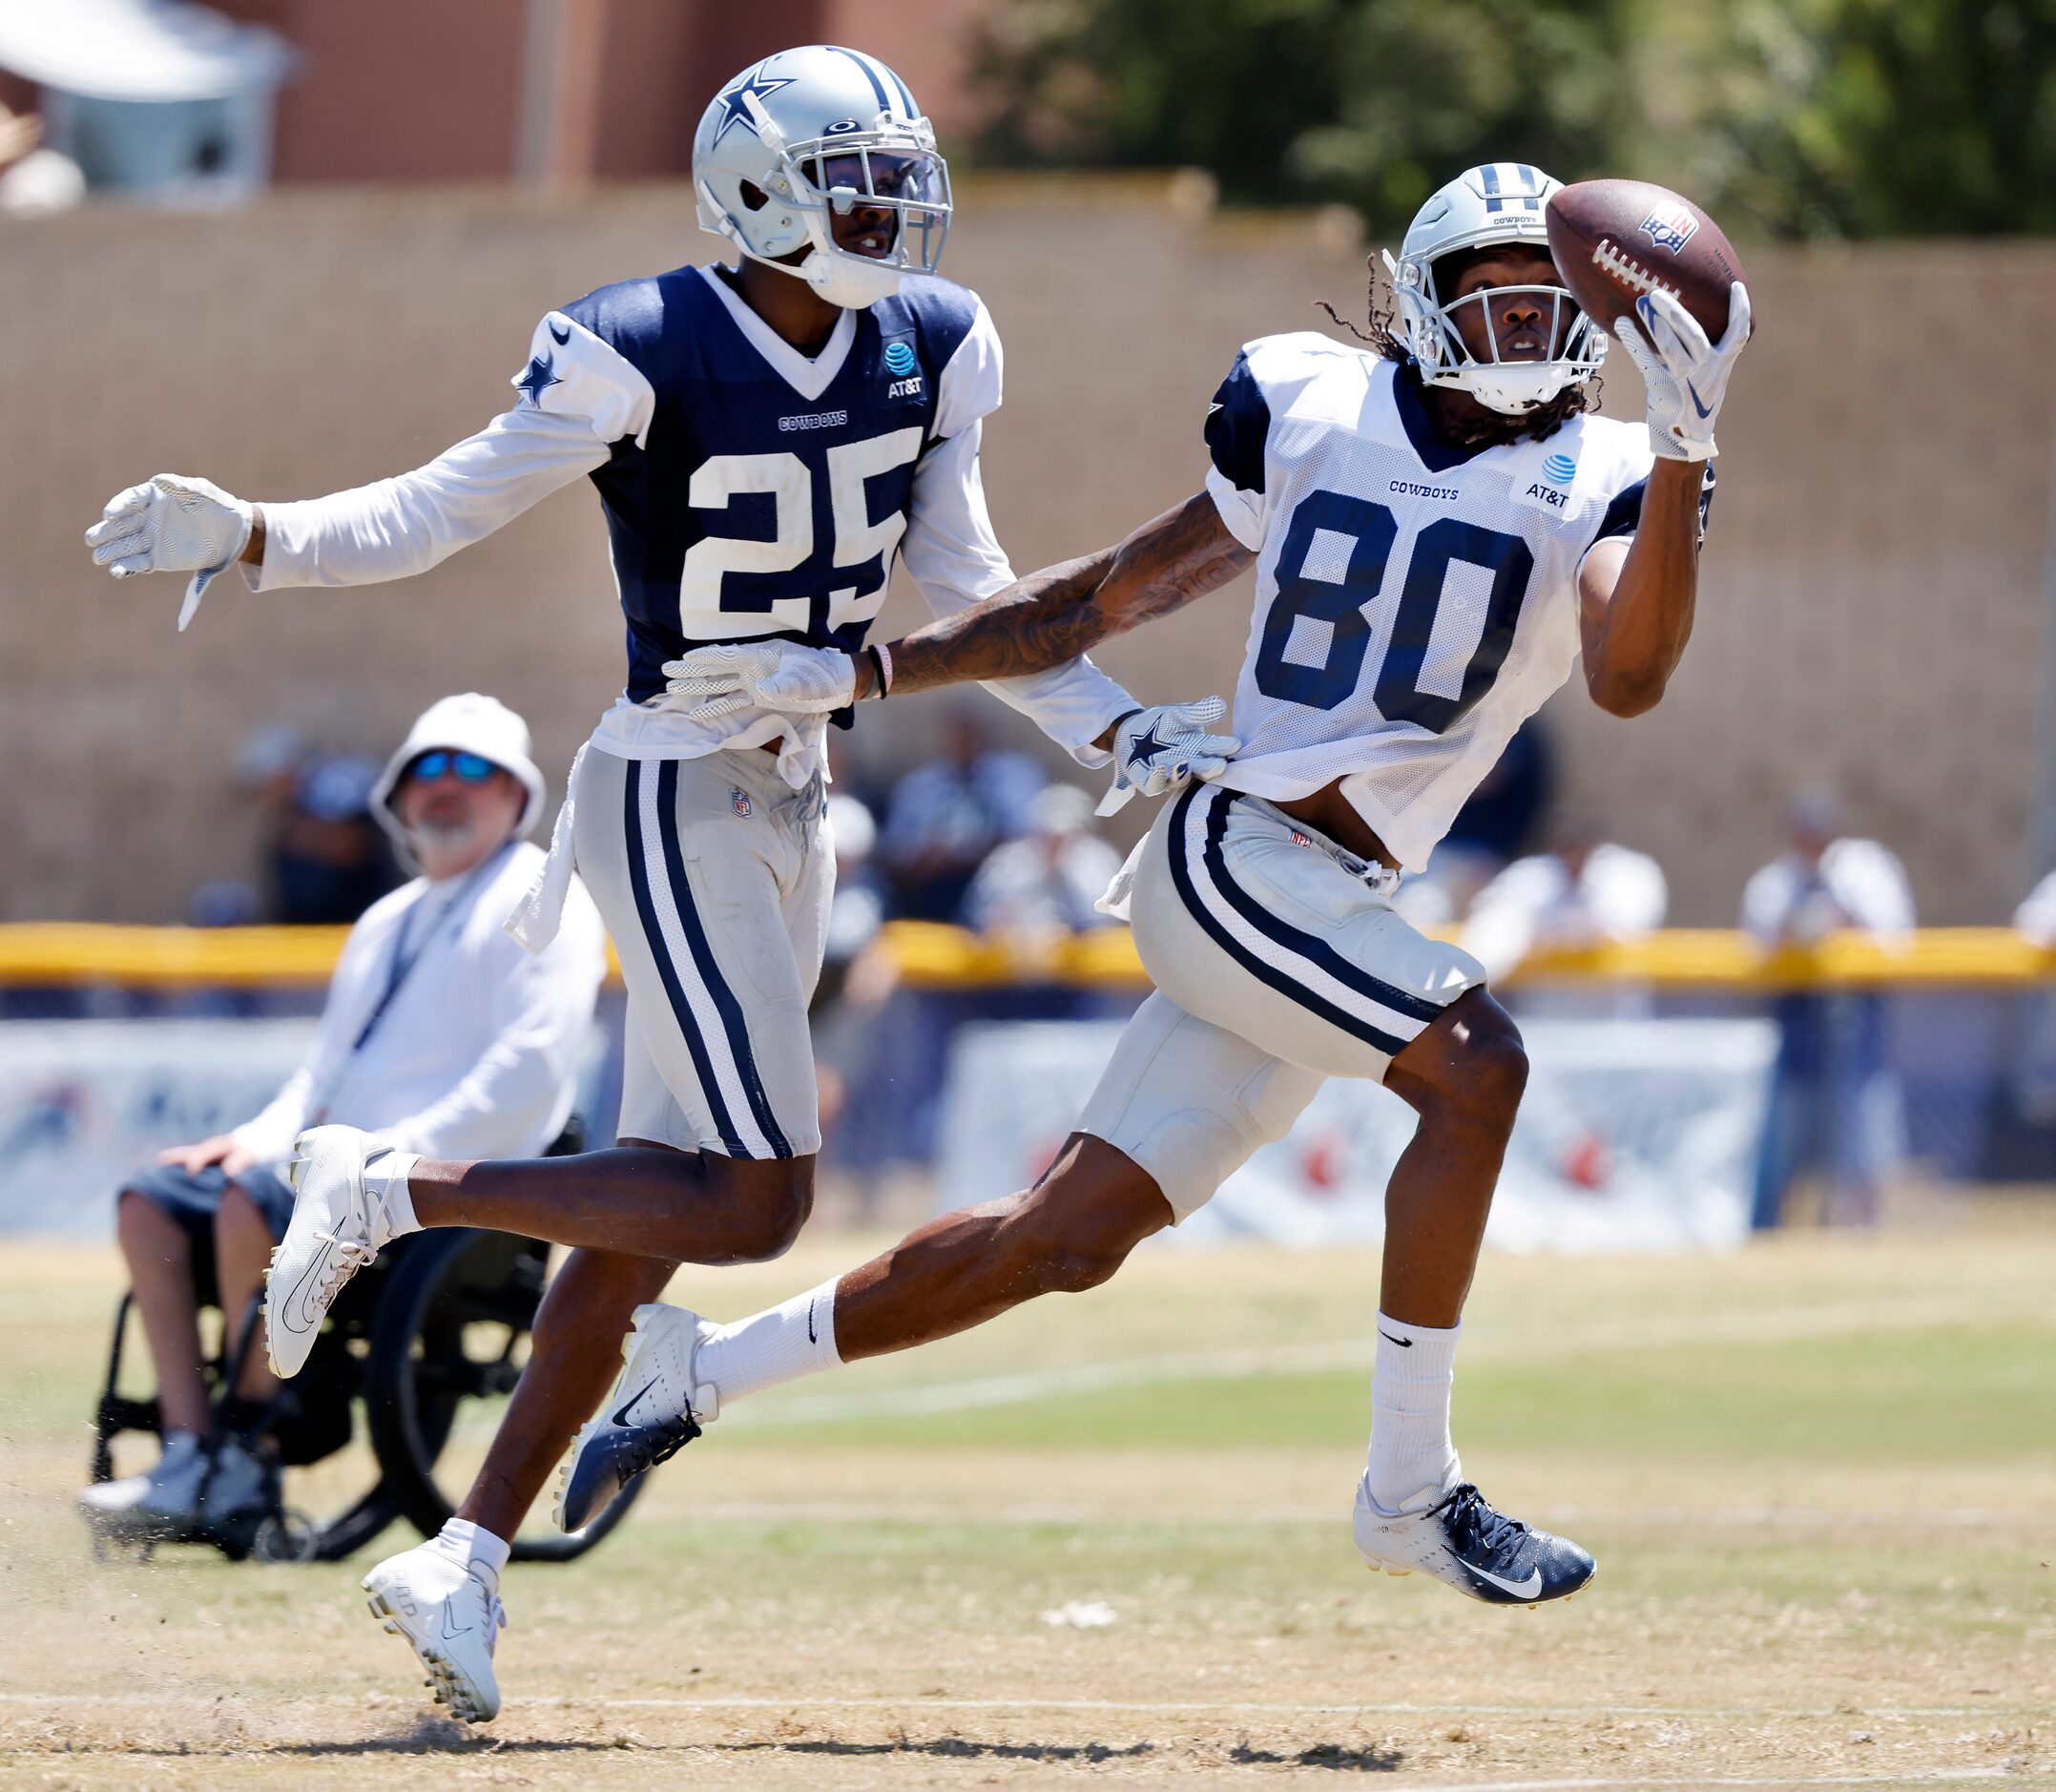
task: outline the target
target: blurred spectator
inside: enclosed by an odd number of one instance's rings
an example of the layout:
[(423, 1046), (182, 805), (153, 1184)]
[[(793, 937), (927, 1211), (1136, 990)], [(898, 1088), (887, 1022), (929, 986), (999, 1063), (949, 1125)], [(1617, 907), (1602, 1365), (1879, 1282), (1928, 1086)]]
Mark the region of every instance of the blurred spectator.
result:
[[(1760, 1231), (1780, 1225), (1792, 1182), (1814, 1166), (1828, 1178), (1822, 1217), (1830, 1223), (1875, 1224), (1882, 1179), (1898, 1157), (1902, 1128), (1900, 1091), (1887, 1058), (1884, 998), (1875, 991), (1802, 990), (1781, 994), (1774, 1005), (1780, 1044), (1757, 1177), (1752, 1224)], [(1905, 873), (1898, 858), (1877, 841), (1839, 836), (1838, 807), (1832, 797), (1816, 791), (1796, 799), (1787, 814), (1788, 850), (1751, 877), (1742, 898), (1741, 926), (1766, 951), (1789, 945), (1813, 946), (1836, 929), (1858, 929), (1887, 948), (1905, 944), (1914, 927), (1914, 904)]]
[(816, 992), (816, 1006), (834, 999), (852, 966), (876, 939), (885, 919), (887, 892), (872, 864), (878, 830), (869, 809), (856, 797), (839, 794), (828, 798), (827, 812), (836, 861), (836, 880), (827, 925), (822, 974)]
[[(2056, 1118), (2056, 1002), (2046, 990), (2026, 993), (2020, 1007), (2021, 1041), (2012, 1078), (2013, 1100), (2021, 1116), (2035, 1127), (2046, 1129)], [(2056, 870), (2050, 871), (2034, 888), (2014, 913), (2013, 927), (2029, 942), (2046, 951), (2056, 947)]]
[(0, 215), (31, 216), (71, 209), (82, 200), (86, 192), (85, 176), (73, 160), (52, 149), (39, 146), (43, 121), (34, 115), (15, 115), (0, 104)]
[(2017, 909), (2013, 918), (2013, 927), (2035, 945), (2045, 949), (2056, 947), (2056, 870), (2051, 870), (2034, 888)]
[[(868, 1208), (876, 1180), (864, 1171), (889, 1155), (859, 1126), (854, 1139), (843, 1129), (853, 1094), (862, 1091), (876, 1069), (879, 1016), (897, 986), (896, 965), (879, 942), (886, 912), (886, 891), (871, 863), (877, 829), (868, 809), (854, 797), (839, 794), (829, 798), (828, 817), (836, 856), (836, 884), (828, 920), (823, 963), (810, 1010), (824, 1154), (858, 1182), (860, 1214)], [(879, 1115), (890, 1123), (889, 1102)]]
[[(1665, 878), (1653, 857), (1602, 839), (1596, 826), (1580, 817), (1558, 827), (1554, 850), (1516, 860), (1479, 892), (1461, 935), (1461, 945), (1482, 962), (1494, 982), (1507, 978), (1531, 951), (1639, 940), (1662, 926), (1669, 899)], [(1573, 1005), (1577, 1012), (1622, 1012), (1647, 1010), (1647, 991), (1629, 989), (1601, 989), (1578, 994)], [(1557, 991), (1548, 1005), (1552, 1012), (1569, 1012), (1568, 992)]]
[(1553, 793), (1554, 768), (1547, 734), (1538, 719), (1531, 719), (1512, 738), (1499, 759), (1459, 812), (1423, 872), (1405, 877), (1394, 904), (1416, 927), (1440, 927), (1464, 920), (1481, 889), (1523, 853), (1536, 837)]
[(543, 862), (540, 848), (522, 841), (540, 816), (544, 794), (525, 721), (493, 699), (469, 693), (433, 705), (374, 782), (379, 814), (425, 873), (366, 913), (345, 941), (310, 1053), (263, 1111), (229, 1133), (168, 1153), (120, 1193), (116, 1227), (158, 1378), (164, 1452), (151, 1471), (86, 1489), (80, 1505), (98, 1523), (175, 1532), (202, 1514), (222, 1519), (257, 1502), (264, 1480), (258, 1435), (279, 1388), (253, 1340), (216, 1434), (206, 1397), (197, 1307), (209, 1300), (222, 1308), (227, 1351), (253, 1318), (256, 1294), (294, 1203), (285, 1174), (300, 1131), (332, 1118), (377, 1130), (405, 1149), (435, 1156), (535, 1156), (569, 1118), (605, 965), (603, 926), (589, 897), (576, 888), (557, 940), (532, 958), (500, 926)]
[(1041, 766), (1026, 754), (992, 747), (980, 722), (959, 711), (947, 720), (944, 752), (903, 777), (892, 792), (880, 853), (901, 914), (916, 919), (944, 922), (957, 920), (968, 884), (994, 844), (1024, 832), (1029, 802), (1049, 780)]
[(357, 755), (314, 758), (297, 771), (272, 837), (269, 867), (274, 889), (273, 916), (282, 924), (341, 925), (352, 922), (400, 881), (393, 858), (371, 809), (371, 795), (379, 774), (376, 762)]
[(1111, 924), (1094, 906), (1122, 864), (1119, 853), (1090, 832), (1094, 799), (1075, 785), (1056, 781), (1037, 793), (1028, 805), (1028, 834), (997, 845), (979, 868), (965, 897), (964, 925), (983, 933), (1058, 935), (1083, 931)]

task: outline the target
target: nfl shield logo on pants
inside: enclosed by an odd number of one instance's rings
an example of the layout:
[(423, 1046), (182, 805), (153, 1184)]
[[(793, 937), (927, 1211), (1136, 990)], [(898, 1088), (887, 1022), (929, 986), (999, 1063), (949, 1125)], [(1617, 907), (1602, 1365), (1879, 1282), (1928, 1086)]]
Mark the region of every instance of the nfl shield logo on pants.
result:
[(739, 817), (747, 819), (752, 815), (753, 810), (750, 797), (738, 787), (731, 787), (731, 802), (734, 812)]

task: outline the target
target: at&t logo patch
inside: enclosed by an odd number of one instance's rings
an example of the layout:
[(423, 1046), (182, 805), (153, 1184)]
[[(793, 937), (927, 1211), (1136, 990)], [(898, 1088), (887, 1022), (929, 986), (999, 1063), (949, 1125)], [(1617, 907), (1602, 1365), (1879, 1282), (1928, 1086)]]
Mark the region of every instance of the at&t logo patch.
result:
[(1637, 229), (1649, 238), (1654, 248), (1675, 255), (1682, 251), (1698, 228), (1698, 222), (1688, 208), (1680, 204), (1667, 201), (1655, 205)]
[(1549, 455), (1543, 464), (1544, 478), (1556, 485), (1568, 485), (1574, 478), (1576, 470), (1576, 461), (1570, 456), (1560, 451)]
[(904, 377), (914, 373), (918, 365), (918, 359), (910, 344), (903, 341), (893, 341), (884, 349), (883, 359), (887, 369), (896, 376)]

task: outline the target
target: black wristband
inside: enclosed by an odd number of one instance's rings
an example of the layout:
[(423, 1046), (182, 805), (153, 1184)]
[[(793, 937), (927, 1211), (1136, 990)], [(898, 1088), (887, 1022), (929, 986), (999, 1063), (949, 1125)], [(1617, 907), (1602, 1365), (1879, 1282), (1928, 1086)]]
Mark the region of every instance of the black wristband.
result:
[(883, 658), (876, 644), (867, 644), (863, 651), (869, 657), (873, 667), (876, 687), (873, 694), (879, 700), (883, 700), (890, 694)]

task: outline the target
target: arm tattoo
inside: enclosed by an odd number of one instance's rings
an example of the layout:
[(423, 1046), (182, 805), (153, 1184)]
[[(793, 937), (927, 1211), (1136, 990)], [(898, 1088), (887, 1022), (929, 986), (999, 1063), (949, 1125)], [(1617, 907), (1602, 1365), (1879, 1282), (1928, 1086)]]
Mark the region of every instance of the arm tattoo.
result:
[(1075, 658), (1095, 645), (1231, 582), (1255, 557), (1227, 532), (1210, 497), (1199, 494), (1143, 527), (1118, 547), (1045, 569), (952, 616), (931, 623), (891, 645), (895, 694), (960, 681), (1004, 678), (1037, 673)]

